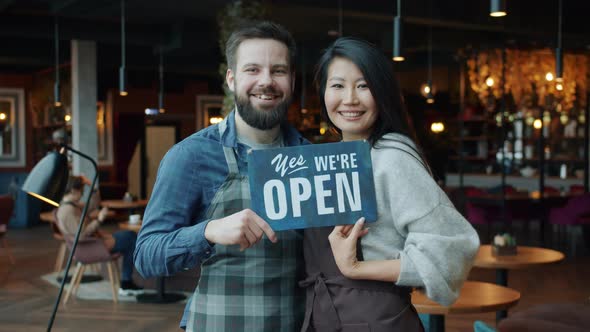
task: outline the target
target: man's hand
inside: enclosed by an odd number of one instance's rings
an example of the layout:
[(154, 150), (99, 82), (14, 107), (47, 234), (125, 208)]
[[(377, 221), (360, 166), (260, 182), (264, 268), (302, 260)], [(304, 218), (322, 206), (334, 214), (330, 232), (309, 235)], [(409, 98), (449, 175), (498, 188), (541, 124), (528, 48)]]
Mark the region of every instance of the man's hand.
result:
[(347, 277), (352, 279), (356, 279), (356, 273), (359, 268), (359, 262), (357, 259), (357, 240), (368, 233), (368, 229), (363, 229), (365, 218), (360, 218), (354, 225), (336, 226), (329, 236), (328, 239), (330, 243), (336, 263), (342, 274)]
[(276, 234), (266, 222), (250, 209), (246, 209), (241, 211), (220, 219), (210, 220), (205, 229), (205, 238), (210, 242), (225, 245), (240, 245), (240, 250), (244, 250), (256, 244), (261, 239), (264, 233), (273, 243), (277, 243)]

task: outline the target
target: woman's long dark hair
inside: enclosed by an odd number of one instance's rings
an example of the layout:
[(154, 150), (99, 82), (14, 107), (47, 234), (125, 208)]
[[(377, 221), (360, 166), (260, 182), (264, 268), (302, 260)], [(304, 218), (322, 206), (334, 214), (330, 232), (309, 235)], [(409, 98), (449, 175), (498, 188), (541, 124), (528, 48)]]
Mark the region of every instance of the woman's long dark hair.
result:
[(340, 130), (330, 121), (325, 104), (324, 96), (327, 83), (329, 66), (335, 58), (340, 57), (348, 59), (354, 63), (363, 74), (377, 107), (378, 116), (368, 140), (373, 147), (386, 133), (396, 133), (404, 135), (414, 142), (415, 148), (402, 141), (398, 141), (414, 150), (419, 156), (427, 169), (426, 163), (418, 146), (414, 130), (410, 122), (410, 118), (404, 104), (400, 86), (393, 73), (391, 61), (381, 51), (371, 44), (362, 40), (350, 37), (341, 37), (325, 50), (316, 67), (315, 82), (319, 95), (321, 107), (321, 114), (324, 120), (341, 134)]

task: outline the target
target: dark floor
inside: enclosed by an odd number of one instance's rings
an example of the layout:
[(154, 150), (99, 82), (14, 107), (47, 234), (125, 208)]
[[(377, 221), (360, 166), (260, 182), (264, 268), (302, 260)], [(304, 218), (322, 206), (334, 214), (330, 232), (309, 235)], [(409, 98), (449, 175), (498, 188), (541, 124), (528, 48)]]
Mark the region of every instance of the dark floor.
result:
[[(39, 278), (53, 269), (58, 246), (58, 242), (52, 238), (50, 230), (46, 224), (28, 229), (10, 229), (7, 238), (16, 259), (16, 265), (11, 265), (0, 247), (0, 331), (14, 332), (25, 331), (44, 331), (52, 309), (58, 290)], [(177, 327), (184, 305), (179, 303), (169, 304), (148, 304), (121, 302), (115, 304), (110, 301), (93, 301), (74, 299), (66, 307), (60, 306), (53, 331), (131, 331), (179, 331)], [(578, 256), (557, 264), (522, 270), (511, 271), (509, 277), (509, 286), (521, 292), (522, 296), (521, 301), (511, 312), (522, 310), (536, 304), (559, 302), (586, 302), (590, 295), (590, 257), (583, 255), (584, 251), (578, 250)], [(494, 326), (495, 313), (487, 314), (457, 315), (448, 316), (446, 322), (447, 331), (473, 331), (472, 325), (475, 320), (482, 320)], [(186, 290), (192, 288), (196, 282), (195, 271), (170, 279), (166, 287), (171, 290)], [(470, 275), (471, 280), (494, 282), (495, 275), (493, 270), (473, 269)], [(149, 287), (153, 287), (153, 279), (144, 283)], [(524, 242), (528, 241), (535, 245), (535, 238), (527, 240), (521, 237)], [(534, 233), (536, 227), (532, 225), (529, 231)]]

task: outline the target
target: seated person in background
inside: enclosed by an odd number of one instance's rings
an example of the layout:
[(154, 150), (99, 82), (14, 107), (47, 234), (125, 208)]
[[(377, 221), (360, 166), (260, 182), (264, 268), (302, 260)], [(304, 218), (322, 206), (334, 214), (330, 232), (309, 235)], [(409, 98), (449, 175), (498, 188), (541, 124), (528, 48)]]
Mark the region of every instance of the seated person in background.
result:
[[(142, 288), (136, 285), (132, 280), (133, 266), (133, 253), (135, 249), (136, 241), (136, 233), (128, 230), (115, 232), (112, 234), (99, 230), (100, 226), (107, 216), (108, 209), (104, 208), (99, 211), (97, 219), (92, 220), (88, 217), (91, 211), (95, 210), (98, 206), (99, 198), (97, 190), (93, 190), (89, 208), (84, 227), (80, 236), (80, 240), (87, 237), (96, 237), (102, 239), (107, 249), (112, 253), (120, 253), (123, 257), (119, 295), (124, 296), (136, 295), (143, 292)], [(61, 202), (57, 212), (58, 225), (61, 231), (64, 235), (75, 236), (77, 231), (84, 205), (80, 200), (83, 194), (84, 185), (91, 185), (91, 183), (85, 176), (74, 176), (69, 179), (66, 189), (66, 192)]]

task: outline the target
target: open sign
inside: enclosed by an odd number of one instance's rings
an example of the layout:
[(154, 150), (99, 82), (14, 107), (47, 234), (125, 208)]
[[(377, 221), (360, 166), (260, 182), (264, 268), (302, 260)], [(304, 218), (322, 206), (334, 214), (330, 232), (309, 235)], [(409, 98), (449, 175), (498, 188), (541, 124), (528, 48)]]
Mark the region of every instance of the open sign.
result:
[(250, 188), (253, 210), (269, 223), (274, 230), (281, 230), (327, 226), (341, 224), (351, 224), (361, 217), (365, 217), (368, 223), (376, 220), (376, 203), (369, 144), (365, 141), (346, 142), (300, 146), (274, 149), (254, 150), (248, 155)]

